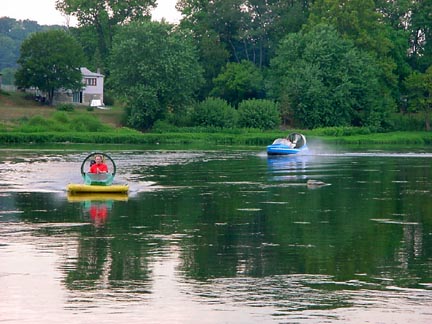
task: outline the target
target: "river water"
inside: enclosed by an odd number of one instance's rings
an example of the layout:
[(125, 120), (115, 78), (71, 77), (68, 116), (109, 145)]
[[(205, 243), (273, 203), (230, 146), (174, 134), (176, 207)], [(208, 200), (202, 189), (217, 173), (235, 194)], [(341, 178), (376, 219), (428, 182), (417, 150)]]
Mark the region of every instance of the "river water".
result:
[(217, 150), (116, 148), (106, 152), (115, 159), (118, 169), (116, 182), (130, 184), (129, 196), (69, 196), (65, 190), (68, 183), (81, 183), (79, 168), (88, 151), (68, 147), (49, 149), (0, 149), (0, 323), (354, 323), (432, 323), (432, 154), (423, 148), (401, 151), (337, 148), (311, 151), (307, 156), (269, 158), (262, 149), (223, 149)]

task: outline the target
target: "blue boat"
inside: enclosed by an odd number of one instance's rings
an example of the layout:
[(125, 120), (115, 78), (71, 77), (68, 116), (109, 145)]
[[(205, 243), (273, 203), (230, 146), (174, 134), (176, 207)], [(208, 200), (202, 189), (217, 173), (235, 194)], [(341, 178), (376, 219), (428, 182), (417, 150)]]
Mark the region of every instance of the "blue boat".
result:
[(305, 136), (299, 133), (291, 133), (285, 138), (279, 138), (275, 139), (273, 143), (267, 146), (267, 155), (290, 155), (302, 153), (308, 150)]

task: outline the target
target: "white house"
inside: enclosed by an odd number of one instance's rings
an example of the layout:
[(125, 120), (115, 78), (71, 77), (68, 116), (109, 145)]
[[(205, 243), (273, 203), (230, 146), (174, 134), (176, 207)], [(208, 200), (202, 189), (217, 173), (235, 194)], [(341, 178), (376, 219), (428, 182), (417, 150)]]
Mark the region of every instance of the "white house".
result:
[(54, 102), (73, 103), (77, 104), (90, 105), (94, 102), (98, 103), (98, 107), (99, 106), (103, 105), (104, 91), (104, 75), (100, 74), (99, 71), (95, 73), (84, 67), (80, 68), (82, 74), (84, 87), (80, 91), (74, 92), (70, 90), (66, 91), (62, 90), (58, 90), (54, 95)]

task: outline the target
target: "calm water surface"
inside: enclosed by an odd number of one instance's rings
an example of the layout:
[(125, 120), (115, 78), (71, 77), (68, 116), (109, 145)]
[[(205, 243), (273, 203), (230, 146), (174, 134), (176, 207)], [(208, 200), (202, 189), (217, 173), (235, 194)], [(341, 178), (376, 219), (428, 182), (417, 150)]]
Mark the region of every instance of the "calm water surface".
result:
[[(312, 151), (308, 156), (268, 158), (262, 150), (229, 150), (207, 151), (175, 150), (116, 150), (109, 152), (118, 165), (117, 183), (129, 183), (131, 190), (129, 196), (70, 197), (65, 190), (67, 183), (81, 183), (79, 168), (88, 152), (76, 150), (22, 150), (0, 149), (0, 323), (327, 323), (432, 323), (432, 154), (418, 148), (409, 152), (357, 151), (341, 150), (335, 153)], [(307, 180), (323, 181), (325, 186), (307, 186)]]

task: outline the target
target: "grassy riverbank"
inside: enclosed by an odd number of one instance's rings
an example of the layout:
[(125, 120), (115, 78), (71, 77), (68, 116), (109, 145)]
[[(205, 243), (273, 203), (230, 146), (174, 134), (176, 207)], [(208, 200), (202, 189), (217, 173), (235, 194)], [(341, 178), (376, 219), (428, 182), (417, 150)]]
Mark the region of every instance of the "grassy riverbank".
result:
[[(286, 132), (279, 131), (269, 132), (259, 132), (247, 131), (235, 133), (222, 132), (216, 133), (176, 133), (140, 133), (131, 131), (115, 130), (103, 132), (45, 132), (31, 133), (9, 132), (0, 132), (0, 144), (30, 144), (69, 143), (121, 144), (208, 144), (210, 149), (212, 145), (252, 145), (257, 146), (270, 144), (275, 138), (284, 136)], [(313, 132), (303, 131), (310, 142), (318, 140), (324, 142), (336, 144), (392, 144), (415, 145), (432, 145), (432, 134), (424, 132), (399, 132), (378, 134), (343, 136), (322, 136)]]
[[(83, 107), (77, 107), (71, 112), (58, 111), (55, 107), (46, 106), (25, 98), (23, 94), (1, 92), (0, 97), (0, 144), (8, 145), (15, 144), (81, 143), (118, 144), (189, 144), (226, 145), (253, 145), (261, 146), (270, 144), (275, 138), (284, 136), (294, 130), (274, 131), (266, 131), (243, 129), (226, 130), (205, 128), (184, 128), (180, 129), (172, 127), (165, 128), (157, 127), (151, 132), (144, 133), (121, 127), (121, 121), (123, 117), (123, 109), (116, 107), (106, 110), (97, 109), (90, 111)], [(379, 144), (432, 145), (432, 132), (403, 132), (381, 133), (369, 133), (367, 129), (345, 128), (332, 128), (330, 129), (301, 130), (307, 137), (310, 142), (316, 140), (336, 144)]]

